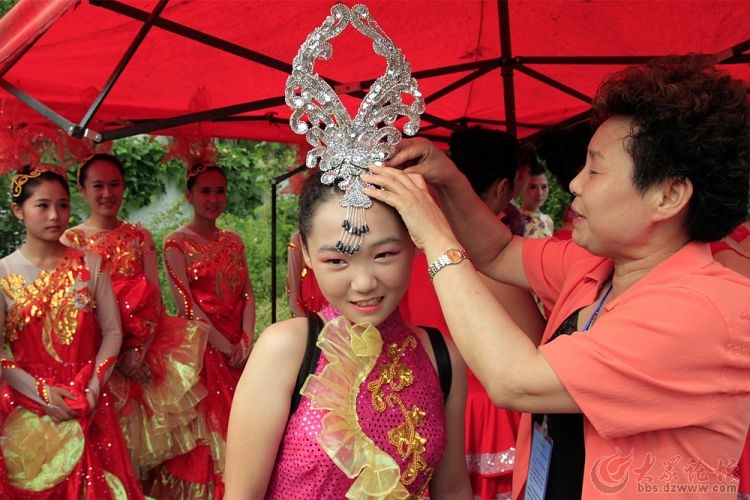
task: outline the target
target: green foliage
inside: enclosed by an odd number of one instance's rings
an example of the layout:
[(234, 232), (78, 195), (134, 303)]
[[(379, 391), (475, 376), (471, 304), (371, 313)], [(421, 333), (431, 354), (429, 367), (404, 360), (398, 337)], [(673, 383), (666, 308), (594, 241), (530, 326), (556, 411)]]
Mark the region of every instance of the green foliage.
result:
[(286, 144), (251, 141), (223, 141), (217, 144), (220, 155), (218, 163), (224, 170), (229, 185), (226, 213), (241, 217), (253, 216), (257, 207), (270, 197), (270, 179), (277, 176), (286, 171), (287, 166), (295, 164), (295, 154)]
[(127, 219), (132, 211), (148, 205), (166, 193), (166, 182), (169, 176), (167, 170), (161, 162), (165, 154), (165, 148), (161, 143), (146, 136), (138, 136), (115, 141), (111, 152), (122, 161), (126, 169), (125, 183), (126, 187), (126, 193), (121, 211), (121, 217)]
[(25, 229), (21, 222), (16, 219), (11, 210), (10, 186), (11, 176), (0, 176), (0, 256), (4, 256), (11, 253), (20, 246), (25, 236)]
[(547, 199), (541, 208), (541, 210), (552, 218), (555, 224), (555, 230), (559, 229), (562, 224), (562, 219), (566, 209), (572, 200), (572, 196), (566, 187), (561, 186), (557, 180), (556, 176), (552, 175), (548, 173), (547, 175), (549, 190), (549, 194)]
[(9, 11), (17, 2), (17, 0), (0, 0), (0, 17)]

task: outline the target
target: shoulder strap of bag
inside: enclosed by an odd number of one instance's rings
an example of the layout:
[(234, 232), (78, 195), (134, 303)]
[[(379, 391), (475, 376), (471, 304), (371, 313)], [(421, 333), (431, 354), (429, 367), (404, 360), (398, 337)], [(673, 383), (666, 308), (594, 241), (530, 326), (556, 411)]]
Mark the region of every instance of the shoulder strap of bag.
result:
[(449, 350), (442, 334), (438, 329), (431, 327), (421, 327), (426, 330), (432, 346), (435, 357), (439, 379), (444, 401), (446, 401), (450, 393), (452, 382), (452, 367)]
[(308, 321), (308, 328), (307, 343), (304, 356), (298, 373), (291, 401), (289, 416), (295, 413), (301, 399), (300, 391), (309, 374), (314, 373), (320, 354), (320, 349), (317, 345), (317, 338), (324, 325), (322, 320), (317, 313), (312, 312), (307, 315)]

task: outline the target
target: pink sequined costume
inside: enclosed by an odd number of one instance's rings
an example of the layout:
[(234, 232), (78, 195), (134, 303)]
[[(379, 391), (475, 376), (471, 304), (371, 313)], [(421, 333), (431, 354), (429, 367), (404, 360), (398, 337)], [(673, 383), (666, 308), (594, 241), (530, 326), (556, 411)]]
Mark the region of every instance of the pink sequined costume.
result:
[(205, 351), (201, 380), (210, 391), (199, 407), (205, 422), (204, 428), (195, 431), (203, 440), (203, 444), (190, 452), (165, 462), (149, 494), (158, 498), (202, 499), (223, 498), (223, 477), (228, 421), (233, 395), (243, 369), (229, 366), (226, 356), (210, 343), (212, 335), (219, 335), (232, 344), (241, 343), (244, 355), (248, 355), (253, 332), (255, 310), (244, 245), (238, 234), (220, 229), (216, 241), (206, 239), (185, 226), (167, 236), (164, 243), (164, 257), (174, 297), (181, 316), (206, 322), (211, 328), (208, 345)]
[(330, 305), (322, 311), (328, 323), (319, 336), (318, 344), (322, 350), (314, 376), (309, 377), (301, 392), (305, 396), (288, 422), (266, 498), (273, 499), (299, 498), (304, 490), (304, 498), (327, 499), (358, 498), (419, 498), (424, 493), (444, 451), (446, 441), (444, 405), (437, 373), (420, 341), (396, 311), (376, 328), (369, 325), (351, 325)]
[(142, 477), (152, 468), (173, 457), (187, 452), (196, 447), (191, 425), (199, 416), (195, 406), (207, 394), (199, 379), (208, 330), (205, 324), (169, 316), (165, 313), (158, 284), (157, 258), (153, 241), (148, 231), (139, 224), (123, 222), (113, 230), (100, 230), (84, 223), (66, 232), (63, 242), (77, 248), (86, 248), (100, 255), (107, 262), (118, 303), (123, 330), (122, 353), (133, 349), (143, 360), (153, 377), (149, 383), (141, 384), (116, 371), (112, 375), (110, 384), (122, 429), (135, 467)]
[[(44, 500), (73, 499), (80, 500), (143, 499), (118, 422), (106, 379), (114, 364), (121, 340), (118, 312), (108, 273), (101, 268), (101, 259), (95, 254), (68, 248), (52, 272), (38, 268), (17, 251), (0, 260), (0, 327), (12, 358), (4, 352), (0, 355), (4, 383), (2, 400), (4, 455), (12, 491), (2, 498)], [(45, 413), (42, 400), (45, 396), (38, 386), (63, 386), (77, 397), (68, 401), (70, 406), (82, 412), (79, 417), (57, 423)], [(87, 414), (86, 389), (100, 393), (94, 411)]]

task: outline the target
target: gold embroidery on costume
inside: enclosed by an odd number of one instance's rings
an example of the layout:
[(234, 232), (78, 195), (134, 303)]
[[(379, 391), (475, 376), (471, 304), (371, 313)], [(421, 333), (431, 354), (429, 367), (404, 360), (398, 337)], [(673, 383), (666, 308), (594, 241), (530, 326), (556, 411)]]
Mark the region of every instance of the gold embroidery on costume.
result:
[(420, 473), (424, 472), (428, 475), (424, 485), (427, 485), (434, 471), (428, 467), (426, 462), (422, 457), (426, 450), (427, 439), (423, 437), (417, 432), (417, 428), (423, 424), (426, 414), (415, 405), (409, 411), (397, 396), (390, 394), (386, 398), (390, 407), (398, 406), (401, 410), (405, 420), (403, 424), (388, 431), (389, 442), (395, 446), (401, 458), (413, 457), (411, 461), (401, 476), (401, 481), (406, 485), (411, 485), (417, 478)]
[[(195, 319), (192, 305), (192, 301), (188, 299), (189, 295), (189, 290), (186, 284), (181, 281), (170, 264), (169, 259), (165, 259), (165, 266), (170, 278), (182, 301), (185, 317), (190, 320)], [(174, 240), (166, 240), (164, 247), (165, 255), (170, 248), (181, 253), (184, 251), (187, 253), (180, 245), (178, 241)]]
[(81, 253), (74, 258), (66, 254), (61, 259), (55, 270), (50, 273), (43, 270), (31, 284), (27, 285), (22, 275), (10, 274), (4, 276), (0, 285), (7, 296), (15, 302), (8, 308), (6, 321), (7, 329), (7, 341), (12, 342), (18, 339), (19, 332), (33, 319), (42, 321), (42, 340), (49, 355), (62, 362), (55, 349), (54, 337), (61, 344), (66, 346), (73, 343), (78, 327), (79, 313), (94, 310), (95, 302), (88, 288), (72, 289), (78, 280), (88, 281), (88, 273)]
[(387, 348), (387, 356), (391, 359), (391, 363), (383, 367), (378, 378), (368, 383), (367, 388), (372, 394), (371, 398), (373, 406), (375, 410), (382, 413), (386, 408), (385, 395), (382, 389), (384, 385), (389, 385), (393, 391), (398, 392), (413, 383), (414, 377), (412, 370), (408, 367), (399, 363), (404, 354), (405, 350), (409, 347), (413, 349), (417, 346), (414, 337), (406, 337), (403, 345), (399, 347), (396, 343), (389, 344)]
[(141, 225), (124, 222), (112, 231), (100, 231), (87, 237), (82, 229), (71, 229), (66, 232), (66, 237), (75, 248), (87, 248), (101, 255), (106, 262), (110, 263), (110, 272), (113, 278), (121, 277), (132, 278), (143, 273), (142, 264), (144, 256), (154, 250), (153, 244), (146, 246)]
[[(245, 273), (246, 266), (244, 249), (241, 242), (237, 241), (230, 231), (219, 230), (218, 241), (206, 243), (191, 237), (185, 237), (178, 240), (170, 240), (165, 243), (165, 249), (173, 248), (186, 256), (186, 272), (189, 280), (196, 281), (205, 276), (215, 275), (214, 282), (215, 295), (220, 300), (224, 300), (235, 293), (244, 284), (247, 277)], [(181, 282), (167, 263), (168, 271), (185, 307), (186, 315), (189, 319), (193, 319), (191, 300), (191, 296), (188, 285)]]
[[(416, 430), (424, 423), (425, 413), (415, 405), (410, 409), (406, 408), (396, 393), (411, 385), (414, 381), (414, 375), (412, 369), (400, 362), (407, 348), (415, 349), (417, 345), (416, 339), (412, 336), (408, 336), (400, 347), (397, 343), (388, 344), (387, 349), (387, 355), (391, 362), (383, 366), (378, 378), (367, 384), (367, 388), (371, 393), (371, 401), (374, 409), (381, 414), (388, 407), (401, 409), (404, 419), (404, 423), (388, 431), (388, 440), (395, 448), (402, 459), (412, 459), (401, 475), (401, 482), (405, 485), (410, 485), (416, 480), (420, 473), (424, 473), (428, 476), (424, 487), (415, 498), (420, 497), (422, 492), (426, 489), (434, 470), (428, 467), (426, 462), (422, 457), (425, 452), (427, 439), (420, 435)], [(384, 387), (389, 387), (394, 393), (385, 394)]]

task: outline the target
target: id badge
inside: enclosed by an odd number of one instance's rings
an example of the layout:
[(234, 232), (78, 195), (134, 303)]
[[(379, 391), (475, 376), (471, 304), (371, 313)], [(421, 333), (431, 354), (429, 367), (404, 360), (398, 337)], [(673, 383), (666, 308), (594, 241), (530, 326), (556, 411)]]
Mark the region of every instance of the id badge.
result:
[(526, 483), (525, 496), (526, 500), (544, 500), (549, 472), (553, 442), (551, 438), (547, 435), (546, 424), (546, 415), (542, 426), (534, 422), (532, 440), (531, 453), (529, 464), (529, 469)]

